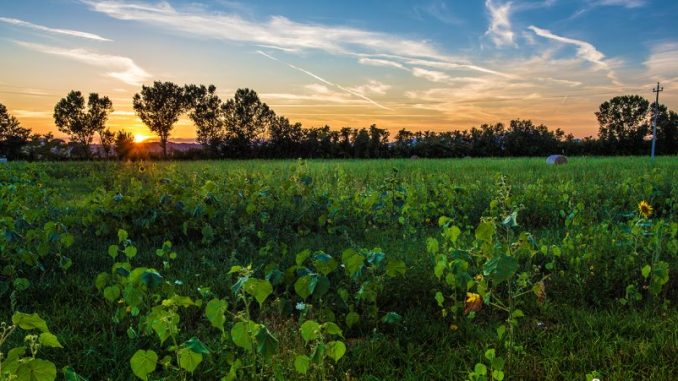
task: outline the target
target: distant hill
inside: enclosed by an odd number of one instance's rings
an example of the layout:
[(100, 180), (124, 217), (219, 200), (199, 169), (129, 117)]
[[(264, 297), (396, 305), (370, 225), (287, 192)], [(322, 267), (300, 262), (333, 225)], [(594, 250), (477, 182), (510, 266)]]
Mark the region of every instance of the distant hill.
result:
[[(201, 149), (204, 147), (202, 145), (197, 143), (191, 142), (167, 142), (167, 150), (169, 154), (174, 151), (179, 152), (185, 152), (194, 149)], [(135, 143), (136, 147), (141, 151), (145, 151), (149, 153), (156, 154), (162, 154), (162, 148), (159, 142), (155, 141), (147, 141), (149, 142)], [(99, 153), (103, 152), (101, 144), (92, 144), (91, 148), (94, 153)]]

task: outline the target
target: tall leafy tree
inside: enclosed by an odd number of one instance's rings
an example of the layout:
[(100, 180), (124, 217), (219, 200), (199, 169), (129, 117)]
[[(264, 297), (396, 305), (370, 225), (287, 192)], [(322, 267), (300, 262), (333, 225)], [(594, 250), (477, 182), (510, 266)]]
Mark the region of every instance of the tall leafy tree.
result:
[(122, 160), (130, 157), (134, 149), (134, 137), (131, 133), (124, 131), (118, 131), (115, 135), (114, 142), (115, 152), (119, 159)]
[(21, 147), (28, 143), (28, 141), (31, 131), (28, 129), (21, 127), (20, 123), (17, 118), (9, 114), (5, 105), (0, 104), (0, 155), (6, 156), (9, 158), (17, 158), (20, 154)]
[(266, 133), (275, 119), (275, 113), (269, 108), (267, 104), (261, 101), (254, 90), (246, 89), (238, 89), (233, 99), (229, 99), (223, 107), (225, 120), (225, 125), (231, 145), (237, 150), (237, 153), (248, 153), (256, 140), (263, 140)]
[(186, 93), (191, 105), (189, 116), (196, 126), (197, 141), (210, 150), (212, 154), (216, 154), (219, 146), (223, 143), (226, 135), (224, 115), (224, 105), (221, 99), (216, 93), (216, 88), (213, 84), (208, 87), (203, 86), (190, 85), (185, 88)]
[(133, 106), (136, 113), (142, 121), (153, 132), (159, 137), (163, 153), (163, 157), (167, 158), (167, 142), (174, 125), (179, 119), (182, 114), (190, 107), (190, 100), (186, 93), (185, 88), (177, 85), (171, 82), (161, 82), (157, 81), (151, 86), (142, 86), (141, 93), (134, 94), (133, 101)]
[(110, 157), (114, 142), (115, 138), (115, 133), (114, 133), (108, 129), (100, 132), (100, 141), (104, 156), (107, 160)]
[(618, 96), (600, 105), (599, 110), (595, 114), (599, 123), (599, 132), (598, 136), (602, 143), (606, 145), (610, 151), (617, 153), (638, 153), (642, 147), (644, 138), (649, 132), (650, 102), (641, 96), (635, 95), (627, 95), (625, 96)]
[(96, 93), (90, 93), (86, 104), (83, 96), (80, 91), (71, 91), (66, 97), (61, 99), (56, 105), (54, 111), (54, 119), (59, 131), (68, 134), (71, 140), (81, 145), (84, 149), (87, 157), (91, 155), (90, 147), (95, 134), (103, 132), (108, 116), (113, 110), (112, 103), (108, 97), (101, 97)]

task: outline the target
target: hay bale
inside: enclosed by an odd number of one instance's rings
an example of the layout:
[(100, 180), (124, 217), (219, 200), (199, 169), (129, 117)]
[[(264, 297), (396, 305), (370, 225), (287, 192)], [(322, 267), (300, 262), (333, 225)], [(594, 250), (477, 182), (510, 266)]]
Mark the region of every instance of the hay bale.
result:
[(546, 163), (549, 165), (563, 165), (568, 163), (568, 159), (566, 156), (560, 155), (551, 155), (546, 159)]
[(416, 155), (413, 155), (409, 158), (412, 160), (416, 160), (420, 158)]

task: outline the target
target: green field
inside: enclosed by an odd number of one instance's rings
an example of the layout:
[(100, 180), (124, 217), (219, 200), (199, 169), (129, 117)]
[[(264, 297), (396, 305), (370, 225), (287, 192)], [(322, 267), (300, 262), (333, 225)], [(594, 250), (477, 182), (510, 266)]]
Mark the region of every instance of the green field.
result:
[[(548, 167), (542, 159), (473, 159), (451, 160), (135, 162), (10, 163), (0, 166), (0, 319), (19, 328), (5, 339), (0, 328), (1, 380), (49, 380), (56, 379), (79, 380), (264, 380), (504, 380), (670, 380), (678, 375), (678, 281), (678, 158), (573, 158), (567, 166)], [(638, 208), (642, 200), (652, 207), (643, 214)]]

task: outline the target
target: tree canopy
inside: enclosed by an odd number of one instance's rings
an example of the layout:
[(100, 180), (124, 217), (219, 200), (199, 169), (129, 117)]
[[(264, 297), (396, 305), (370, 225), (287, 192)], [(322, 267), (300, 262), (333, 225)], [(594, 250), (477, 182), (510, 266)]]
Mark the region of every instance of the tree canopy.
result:
[(80, 143), (83, 147), (88, 158), (91, 154), (90, 147), (95, 133), (102, 133), (109, 115), (113, 110), (112, 103), (108, 97), (101, 97), (96, 93), (90, 93), (87, 102), (87, 106), (85, 106), (85, 99), (80, 91), (71, 91), (66, 97), (61, 99), (56, 105), (54, 109), (54, 119), (59, 131), (68, 134), (71, 140)]
[(163, 82), (157, 81), (151, 86), (142, 86), (141, 93), (134, 94), (133, 101), (133, 106), (136, 113), (142, 121), (153, 132), (159, 137), (164, 157), (167, 157), (167, 142), (174, 125), (179, 119), (182, 114), (190, 107), (191, 103), (189, 98), (186, 93), (185, 88), (177, 85), (171, 82)]

